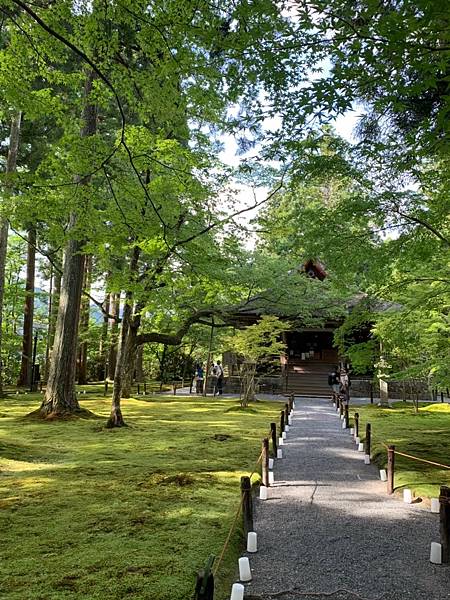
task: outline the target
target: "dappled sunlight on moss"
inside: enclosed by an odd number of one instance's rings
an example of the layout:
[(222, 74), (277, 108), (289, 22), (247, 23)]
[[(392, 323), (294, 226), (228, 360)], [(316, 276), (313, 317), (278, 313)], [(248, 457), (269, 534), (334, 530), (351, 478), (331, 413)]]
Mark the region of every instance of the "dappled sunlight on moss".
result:
[(433, 413), (446, 413), (450, 414), (450, 404), (444, 403), (434, 403), (436, 404), (431, 404), (419, 407), (419, 411), (420, 413), (424, 413), (428, 412)]
[[(365, 424), (370, 422), (372, 429), (372, 456), (379, 466), (386, 467), (387, 460), (385, 444), (395, 445), (397, 450), (413, 456), (447, 465), (450, 465), (450, 406), (446, 404), (428, 404), (420, 405), (419, 414), (415, 414), (413, 405), (400, 402), (395, 402), (390, 409), (381, 409), (374, 405), (351, 407), (351, 413), (360, 412), (360, 436), (364, 437)], [(427, 497), (437, 497), (440, 485), (450, 485), (450, 470), (410, 459), (396, 454), (395, 484), (398, 489), (406, 486), (412, 488), (416, 495)]]
[[(98, 419), (51, 423), (25, 420), (21, 417), (38, 407), (42, 397), (37, 394), (10, 398), (1, 403), (0, 436), (0, 499), (4, 556), (0, 568), (1, 587), (9, 600), (79, 598), (121, 600), (125, 597), (138, 598), (156, 597), (160, 600), (181, 600), (192, 595), (194, 571), (202, 566), (209, 553), (220, 551), (240, 499), (239, 485), (241, 475), (250, 475), (260, 451), (261, 440), (279, 411), (279, 404), (259, 403), (255, 413), (227, 411), (238, 404), (236, 399), (206, 400), (202, 397), (148, 396), (123, 401), (123, 412), (129, 428), (107, 430), (104, 426), (110, 409), (110, 398), (79, 396), (81, 405), (99, 415)], [(222, 575), (233, 573), (240, 532), (236, 531), (230, 543), (230, 555), (225, 558)], [(126, 590), (128, 585), (136, 591), (130, 595)]]

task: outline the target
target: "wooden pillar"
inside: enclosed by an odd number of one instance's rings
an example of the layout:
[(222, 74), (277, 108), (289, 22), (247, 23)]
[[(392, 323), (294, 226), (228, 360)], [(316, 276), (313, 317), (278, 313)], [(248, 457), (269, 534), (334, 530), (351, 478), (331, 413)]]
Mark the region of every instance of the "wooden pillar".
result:
[(285, 421), (284, 419), (285, 415), (284, 410), (280, 412), (280, 437), (282, 437), (282, 433), (284, 432), (285, 425)]
[(270, 425), (271, 431), (272, 447), (272, 451), (275, 459), (277, 456), (277, 442), (278, 442), (277, 438), (276, 423), (272, 422)]
[(393, 494), (394, 490), (394, 480), (395, 458), (395, 446), (391, 444), (388, 448), (387, 481), (387, 494)]
[(359, 437), (359, 414), (357, 411), (354, 416), (354, 428), (355, 438), (358, 437)]
[(450, 563), (450, 487), (446, 486), (441, 486), (439, 499), (440, 503), (440, 532), (442, 551), (442, 563)]
[(264, 438), (262, 442), (262, 482), (264, 486), (268, 487), (269, 485), (269, 438)]
[(365, 441), (365, 454), (370, 456), (371, 452), (371, 424), (367, 422), (366, 426)]
[(344, 416), (345, 428), (348, 429), (349, 427), (349, 408), (348, 403), (346, 403), (344, 409)]
[(251, 482), (249, 476), (242, 476), (241, 479), (241, 486), (242, 508), (243, 520), (244, 534), (247, 538), (248, 533), (253, 530), (253, 509), (251, 493)]
[(196, 585), (194, 595), (194, 600), (214, 600), (214, 576), (212, 570), (213, 565), (215, 560), (215, 556), (211, 555), (208, 559), (205, 568), (199, 571), (197, 575)]

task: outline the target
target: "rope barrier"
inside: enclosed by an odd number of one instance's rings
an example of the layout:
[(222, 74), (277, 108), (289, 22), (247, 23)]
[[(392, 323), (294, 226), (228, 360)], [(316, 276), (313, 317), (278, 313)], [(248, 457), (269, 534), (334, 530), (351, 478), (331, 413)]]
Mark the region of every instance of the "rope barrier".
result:
[[(450, 470), (450, 466), (418, 457), (399, 451), (395, 448), (394, 453), (407, 458), (435, 466)], [(390, 449), (388, 445), (378, 439), (378, 443), (381, 444), (386, 450)], [(377, 439), (372, 436), (372, 440)]]
[(395, 454), (399, 454), (400, 455), (417, 461), (422, 462), (450, 470), (450, 466), (435, 462), (420, 458), (395, 450)]
[(218, 559), (214, 567), (213, 571), (213, 575), (216, 576), (219, 568), (229, 544), (232, 534), (233, 533), (239, 516), (241, 512), (244, 499), (244, 496), (242, 496), (237, 509), (234, 519), (223, 547)]
[[(418, 457), (405, 453), (395, 449), (394, 453), (407, 458), (442, 468), (450, 470), (450, 466)], [(389, 446), (377, 438), (372, 434), (371, 438), (372, 442), (378, 443), (382, 446), (387, 450), (389, 450)]]
[[(244, 496), (242, 496), (240, 501), (233, 521), (221, 552), (213, 570), (213, 574), (215, 577), (217, 573), (224, 556), (229, 544), (232, 535), (236, 526), (237, 521), (242, 509), (242, 507), (244, 500)], [(262, 450), (259, 456), (249, 477), (250, 480), (257, 470), (258, 466), (262, 459), (263, 454)]]

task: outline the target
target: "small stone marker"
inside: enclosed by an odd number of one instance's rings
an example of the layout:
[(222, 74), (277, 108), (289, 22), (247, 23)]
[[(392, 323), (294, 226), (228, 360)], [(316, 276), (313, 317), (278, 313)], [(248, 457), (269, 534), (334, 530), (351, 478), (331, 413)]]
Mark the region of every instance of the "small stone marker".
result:
[(431, 542), (430, 557), (430, 562), (436, 564), (441, 564), (442, 562), (442, 547), (440, 543), (435, 542)]
[(251, 573), (249, 560), (248, 557), (242, 557), (238, 559), (239, 571), (239, 579), (244, 582), (251, 581), (252, 577)]
[(403, 501), (408, 504), (411, 504), (413, 499), (412, 491), (409, 489), (404, 489), (403, 492)]
[(249, 532), (247, 538), (247, 552), (248, 552), (252, 553), (257, 552), (257, 533), (255, 532)]
[(243, 585), (239, 583), (234, 583), (236, 584), (233, 584), (231, 593), (230, 600), (244, 600), (244, 595), (245, 589)]

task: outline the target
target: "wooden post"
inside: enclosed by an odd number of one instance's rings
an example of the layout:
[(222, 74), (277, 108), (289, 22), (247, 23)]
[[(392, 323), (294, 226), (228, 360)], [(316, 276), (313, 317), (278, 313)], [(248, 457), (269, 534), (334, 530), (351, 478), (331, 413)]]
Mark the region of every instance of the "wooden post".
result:
[(276, 423), (272, 422), (270, 425), (271, 431), (272, 446), (272, 450), (274, 458), (278, 457), (277, 456), (277, 442), (278, 442), (277, 438)]
[(289, 407), (287, 403), (286, 402), (284, 411), (285, 415), (285, 425), (288, 425), (289, 421), (288, 419), (289, 415)]
[(354, 432), (355, 438), (358, 437), (359, 437), (359, 414), (357, 411), (354, 416)]
[(194, 595), (194, 600), (214, 600), (214, 576), (212, 572), (212, 569), (215, 558), (213, 554), (208, 559), (206, 564), (205, 569), (200, 570), (197, 575), (196, 585)]
[(450, 487), (446, 486), (441, 486), (439, 499), (440, 503), (440, 532), (442, 551), (442, 563), (450, 563)]
[(441, 403), (445, 402), (444, 401), (444, 393), (442, 390), (440, 393)]
[(285, 422), (284, 418), (285, 414), (284, 411), (281, 411), (280, 414), (280, 437), (282, 437), (282, 433), (284, 432)]
[(344, 413), (344, 404), (341, 397), (339, 397), (339, 414), (341, 418)]
[(349, 407), (348, 403), (346, 403), (344, 409), (344, 416), (345, 428), (348, 429), (349, 427)]
[(365, 454), (370, 456), (371, 452), (371, 424), (367, 422), (366, 426), (365, 441)]
[(394, 490), (394, 481), (395, 459), (395, 446), (391, 444), (388, 448), (388, 453), (387, 476), (387, 494), (393, 494)]
[(137, 395), (140, 395), (140, 385), (141, 384), (137, 383)]
[[(211, 362), (212, 350), (214, 334), (214, 315), (211, 318), (211, 330), (210, 334), (209, 347), (207, 359), (206, 370), (204, 374), (204, 382), (203, 395), (205, 398), (207, 394), (208, 382), (210, 375), (209, 375), (211, 368)], [(213, 392), (214, 394), (214, 389)]]
[(269, 438), (264, 438), (262, 442), (262, 482), (264, 486), (268, 487), (269, 485)]
[(293, 407), (294, 397), (292, 393), (289, 397), (288, 405), (289, 409), (289, 414), (292, 411)]
[(253, 509), (251, 493), (251, 482), (249, 476), (242, 476), (241, 479), (241, 486), (242, 506), (243, 520), (244, 534), (246, 539), (249, 532), (253, 530)]
[(106, 396), (108, 392), (108, 381), (109, 380), (105, 379), (104, 384), (104, 396)]
[(372, 405), (374, 400), (373, 389), (373, 383), (371, 380), (370, 385), (370, 402)]

